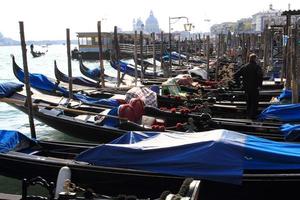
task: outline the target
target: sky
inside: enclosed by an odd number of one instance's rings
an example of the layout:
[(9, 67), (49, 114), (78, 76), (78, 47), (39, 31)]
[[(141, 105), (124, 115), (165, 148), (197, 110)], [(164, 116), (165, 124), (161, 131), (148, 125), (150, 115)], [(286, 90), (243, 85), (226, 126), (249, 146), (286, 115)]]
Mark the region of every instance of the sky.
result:
[[(0, 21), (0, 31), (5, 37), (9, 37), (16, 40), (20, 40), (19, 31), (19, 21), (24, 21), (25, 40), (57, 40), (66, 38), (66, 28), (70, 29), (72, 39), (76, 39), (76, 32), (97, 32), (97, 21), (102, 21), (102, 32), (112, 31), (114, 26), (118, 26), (124, 31), (131, 31), (133, 19), (140, 17), (144, 22), (152, 10), (159, 23), (160, 27), (163, 31), (168, 32), (169, 22), (169, 17), (175, 17), (184, 16), (188, 18), (190, 23), (194, 25), (192, 32), (205, 32), (209, 31), (209, 27), (214, 24), (224, 22), (234, 22), (241, 18), (247, 18), (258, 12), (268, 10), (270, 4), (272, 4), (274, 9), (287, 10), (289, 2), (292, 9), (300, 9), (300, 0), (247, 0), (249, 1), (241, 0), (144, 0), (47, 0), (1, 0)], [(175, 31), (183, 30), (183, 24), (187, 22), (183, 18), (173, 23), (171, 28)], [(211, 20), (208, 23), (206, 19)]]

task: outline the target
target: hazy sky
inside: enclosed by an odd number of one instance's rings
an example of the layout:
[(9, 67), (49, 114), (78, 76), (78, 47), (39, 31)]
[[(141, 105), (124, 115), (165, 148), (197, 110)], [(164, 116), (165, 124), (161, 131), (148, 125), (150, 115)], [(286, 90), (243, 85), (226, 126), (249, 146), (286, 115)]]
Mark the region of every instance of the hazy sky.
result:
[[(0, 23), (0, 31), (4, 36), (19, 40), (19, 26), (18, 21), (24, 21), (25, 33), (26, 40), (59, 39), (65, 39), (66, 28), (70, 28), (72, 38), (76, 38), (75, 32), (88, 32), (97, 30), (97, 20), (103, 20), (103, 31), (112, 31), (114, 26), (118, 26), (123, 30), (132, 30), (132, 20), (139, 17), (144, 21), (148, 17), (151, 10), (159, 21), (160, 28), (164, 31), (168, 31), (168, 17), (186, 16), (195, 27), (193, 31), (208, 31), (211, 24), (229, 21), (235, 21), (241, 18), (250, 17), (254, 14), (260, 11), (267, 10), (272, 2), (274, 9), (286, 10), (289, 2), (291, 5), (291, 9), (300, 9), (300, 0), (247, 0), (171, 0), (90, 0), (1, 0)], [(183, 29), (184, 20), (182, 19), (172, 26), (177, 30)], [(205, 22), (204, 19), (210, 19), (210, 22)]]

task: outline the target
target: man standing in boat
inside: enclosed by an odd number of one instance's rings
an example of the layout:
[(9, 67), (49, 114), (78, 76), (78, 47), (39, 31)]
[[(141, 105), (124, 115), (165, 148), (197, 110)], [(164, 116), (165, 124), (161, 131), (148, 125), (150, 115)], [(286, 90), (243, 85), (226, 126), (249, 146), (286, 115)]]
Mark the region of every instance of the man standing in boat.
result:
[(255, 119), (257, 114), (258, 103), (259, 97), (259, 89), (262, 85), (263, 77), (263, 75), (261, 67), (257, 64), (256, 60), (257, 58), (256, 54), (250, 54), (249, 59), (249, 63), (248, 63), (242, 67), (236, 72), (234, 76), (235, 80), (238, 80), (242, 76), (243, 88), (245, 92), (245, 96), (247, 105), (247, 113), (249, 118), (251, 119)]

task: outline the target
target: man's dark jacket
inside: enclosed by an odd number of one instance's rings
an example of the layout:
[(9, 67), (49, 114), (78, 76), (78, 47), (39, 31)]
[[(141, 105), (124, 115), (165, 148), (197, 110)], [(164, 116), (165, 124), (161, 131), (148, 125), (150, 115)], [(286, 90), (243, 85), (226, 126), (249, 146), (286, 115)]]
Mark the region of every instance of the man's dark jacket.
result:
[(236, 72), (234, 76), (235, 80), (238, 80), (242, 75), (243, 84), (243, 88), (246, 92), (257, 91), (259, 87), (261, 87), (262, 86), (263, 76), (262, 70), (260, 66), (254, 62), (249, 62), (249, 63), (245, 65)]

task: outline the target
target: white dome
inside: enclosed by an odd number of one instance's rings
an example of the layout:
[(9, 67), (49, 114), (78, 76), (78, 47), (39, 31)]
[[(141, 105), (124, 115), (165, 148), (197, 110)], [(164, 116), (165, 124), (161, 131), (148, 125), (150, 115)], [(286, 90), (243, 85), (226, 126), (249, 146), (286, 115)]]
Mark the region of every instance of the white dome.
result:
[(154, 16), (152, 11), (151, 10), (150, 15), (147, 19), (145, 25), (145, 31), (149, 33), (156, 32), (154, 33), (158, 33), (160, 32), (159, 27), (158, 21)]

